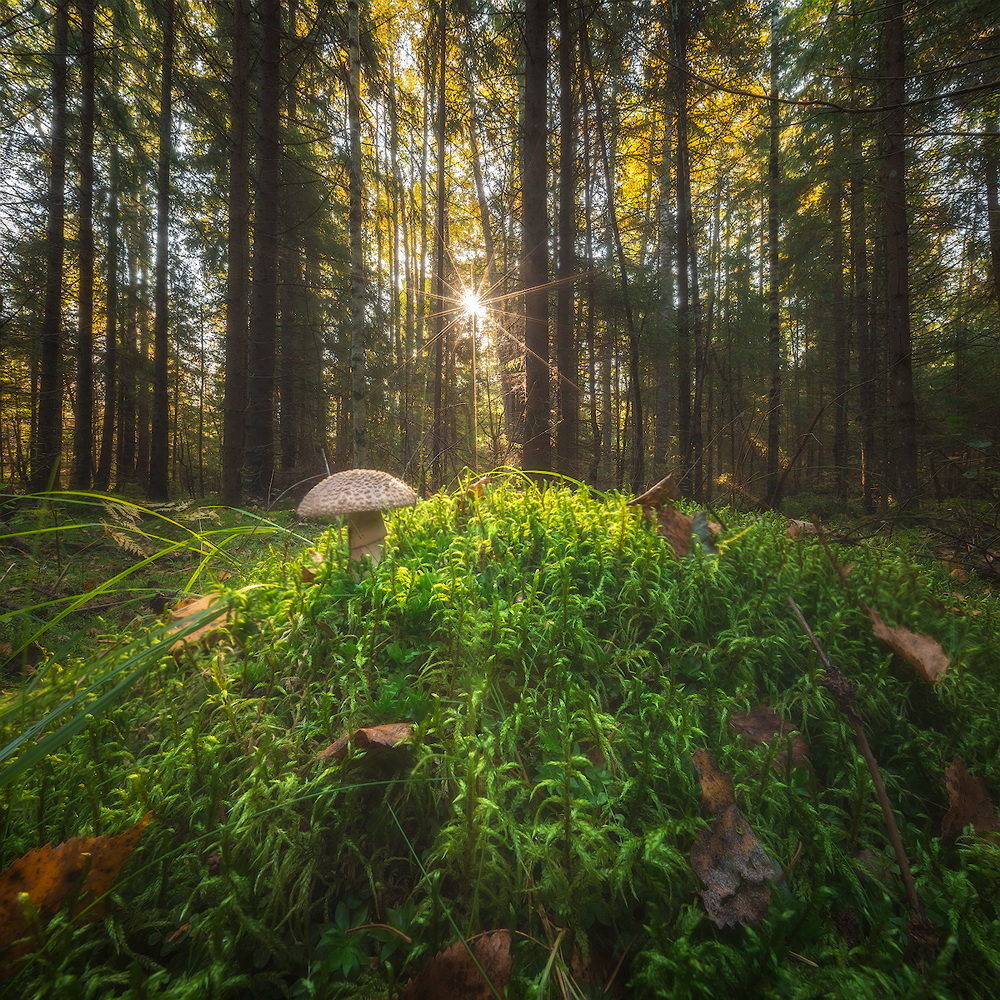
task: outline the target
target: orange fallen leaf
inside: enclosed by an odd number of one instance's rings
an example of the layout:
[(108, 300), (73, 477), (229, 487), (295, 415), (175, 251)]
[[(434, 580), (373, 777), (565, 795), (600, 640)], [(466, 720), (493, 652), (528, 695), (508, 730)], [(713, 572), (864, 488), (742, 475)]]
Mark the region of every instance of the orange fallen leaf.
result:
[(103, 913), (103, 900), (129, 857), (152, 814), (148, 812), (139, 823), (117, 836), (76, 837), (56, 846), (48, 845), (29, 852), (14, 862), (0, 874), (0, 950), (6, 949), (3, 960), (2, 975), (13, 973), (20, 960), (33, 949), (32, 941), (22, 941), (32, 932), (26, 912), (33, 911), (43, 926), (70, 900), (74, 901), (73, 916), (86, 909), (88, 918), (95, 919)]
[(956, 758), (945, 770), (945, 781), (949, 796), (950, 807), (941, 822), (941, 836), (943, 840), (955, 840), (967, 826), (972, 825), (977, 833), (1000, 833), (1000, 823), (986, 785), (981, 777), (970, 775), (961, 760)]
[[(506, 929), (487, 933), (467, 942), (457, 941), (430, 959), (421, 971), (409, 981), (399, 995), (399, 1000), (491, 1000), (497, 994), (503, 995), (511, 974), (511, 935)], [(470, 949), (476, 961), (469, 954)], [(483, 972), (489, 981), (483, 978)]]
[(791, 734), (790, 745), (788, 749), (776, 757), (773, 762), (775, 767), (808, 767), (808, 746), (803, 736), (781, 718), (775, 710), (766, 705), (759, 705), (746, 712), (735, 713), (729, 721), (732, 728), (743, 735), (753, 744), (769, 744), (776, 738)]
[(713, 817), (712, 825), (698, 834), (689, 859), (704, 888), (700, 892), (709, 918), (719, 927), (741, 924), (757, 924), (766, 914), (770, 899), (770, 886), (779, 873), (736, 804), (731, 779), (721, 770), (708, 750), (698, 749), (692, 757), (701, 785), (703, 806)]
[(177, 655), (187, 648), (199, 645), (210, 646), (219, 640), (232, 617), (232, 612), (224, 606), (222, 595), (218, 593), (214, 593), (183, 602), (171, 612), (173, 623), (168, 632), (173, 633), (179, 632), (189, 625), (194, 617), (211, 610), (217, 611), (217, 615), (205, 624), (177, 638), (168, 651), (173, 655)]
[(872, 633), (910, 664), (927, 683), (935, 684), (949, 667), (949, 660), (939, 642), (929, 635), (915, 633), (904, 627), (893, 628), (886, 625), (876, 611), (868, 607), (867, 611), (872, 621)]
[(341, 737), (318, 754), (316, 760), (334, 759), (341, 760), (346, 757), (349, 744), (353, 744), (357, 749), (367, 752), (388, 750), (409, 741), (413, 734), (413, 725), (409, 723), (392, 723), (359, 729), (348, 735)]

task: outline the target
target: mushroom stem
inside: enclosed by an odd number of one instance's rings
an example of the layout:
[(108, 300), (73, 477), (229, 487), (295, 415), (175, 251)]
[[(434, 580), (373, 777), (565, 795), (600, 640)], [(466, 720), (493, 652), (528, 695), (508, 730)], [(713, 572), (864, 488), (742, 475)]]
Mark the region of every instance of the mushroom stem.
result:
[(377, 510), (351, 513), (348, 517), (348, 538), (351, 561), (358, 561), (366, 555), (370, 557), (373, 566), (378, 564), (381, 557), (383, 542), (386, 535), (386, 529), (382, 513)]

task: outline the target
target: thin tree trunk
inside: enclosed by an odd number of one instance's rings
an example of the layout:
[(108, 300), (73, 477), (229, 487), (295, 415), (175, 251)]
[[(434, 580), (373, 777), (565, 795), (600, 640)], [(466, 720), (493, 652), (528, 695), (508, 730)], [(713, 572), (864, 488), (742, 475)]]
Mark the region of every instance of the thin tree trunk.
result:
[(905, 170), (905, 116), (906, 50), (903, 0), (887, 0), (883, 7), (882, 40), (885, 75), (883, 127), (884, 155), (883, 185), (884, 193), (883, 215), (885, 250), (885, 316), (893, 426), (892, 477), (896, 503), (902, 509), (912, 509), (918, 503), (916, 409), (913, 385), (908, 266), (908, 233)]
[(559, 54), (560, 169), (559, 174), (557, 287), (555, 326), (555, 354), (558, 383), (557, 401), (558, 415), (555, 446), (557, 471), (574, 478), (578, 477), (579, 439), (579, 362), (573, 314), (575, 283), (572, 278), (577, 269), (575, 247), (576, 139), (575, 116), (575, 39), (570, 0), (558, 0)]
[(351, 266), (351, 392), (352, 464), (357, 468), (367, 466), (368, 432), (368, 392), (366, 362), (367, 336), (367, 277), (364, 264), (362, 215), (363, 207), (361, 143), (360, 53), (359, 0), (348, 0), (348, 43), (349, 55), (348, 110), (350, 145), (349, 214)]
[(98, 490), (107, 490), (110, 484), (114, 443), (117, 395), (118, 359), (118, 331), (117, 320), (119, 293), (118, 269), (119, 265), (119, 151), (116, 145), (111, 147), (109, 167), (108, 219), (105, 316), (104, 396), (101, 441), (95, 484)]
[(88, 490), (92, 484), (94, 439), (93, 427), (94, 391), (93, 339), (95, 262), (94, 253), (93, 206), (94, 196), (94, 95), (95, 79), (94, 0), (79, 0), (81, 38), (79, 186), (78, 269), (79, 280), (76, 358), (76, 387), (74, 413), (74, 458), (71, 484), (74, 489)]
[(658, 470), (667, 462), (670, 451), (670, 411), (672, 399), (670, 389), (670, 345), (676, 322), (674, 271), (675, 262), (676, 222), (670, 198), (671, 190), (671, 167), (673, 159), (673, 105), (668, 95), (664, 109), (664, 133), (662, 143), (659, 202), (657, 211), (659, 256), (660, 294), (657, 313), (659, 323), (657, 353), (655, 364), (656, 385), (655, 408), (654, 463)]
[(998, 114), (995, 110), (991, 114), (986, 127), (987, 134), (984, 144), (984, 179), (987, 202), (987, 213), (993, 294), (996, 303), (1000, 307), (1000, 192), (998, 192), (998, 175), (1000, 175), (1000, 135), (998, 135)]
[(782, 370), (780, 311), (780, 267), (778, 233), (780, 208), (779, 203), (781, 180), (779, 145), (781, 127), (778, 94), (779, 51), (778, 38), (778, 1), (774, 1), (771, 14), (770, 63), (769, 136), (767, 218), (768, 273), (769, 277), (768, 364), (770, 379), (768, 406), (766, 472), (768, 505), (775, 506), (779, 500), (779, 484)]
[(68, 15), (68, 0), (57, 0), (55, 7), (54, 40), (52, 62), (52, 109), (49, 182), (47, 200), (46, 267), (43, 315), (40, 337), (40, 360), (37, 419), (32, 451), (31, 488), (44, 491), (50, 484), (57, 486), (62, 442), (62, 382), (60, 358), (62, 341), (62, 298), (65, 203)]
[(249, 0), (233, 0), (231, 31), (233, 59), (229, 95), (229, 163), (227, 227), (227, 265), (223, 434), (220, 488), (222, 503), (235, 506), (241, 501), (247, 395), (247, 350), (249, 246), (249, 176), (249, 118), (251, 79), (251, 16)]
[(247, 487), (259, 499), (269, 495), (274, 465), (274, 398), (277, 322), (278, 216), (282, 143), (280, 133), (280, 89), (281, 21), (280, 0), (259, 0), (259, 78), (258, 89), (253, 267), (247, 359), (246, 461)]
[(169, 494), (169, 341), (168, 308), (170, 173), (172, 117), (172, 77), (174, 53), (174, 30), (175, 0), (163, 0), (163, 44), (159, 120), (159, 139), (157, 181), (156, 254), (154, 279), (153, 392), (150, 436), (148, 492), (151, 499), (165, 501)]
[(834, 422), (833, 461), (835, 469), (835, 484), (837, 495), (842, 498), (847, 495), (848, 434), (848, 393), (850, 352), (849, 337), (849, 320), (845, 309), (843, 276), (845, 267), (844, 257), (843, 208), (844, 194), (841, 170), (841, 147), (840, 128), (838, 123), (835, 127), (833, 176), (830, 188), (830, 199), (832, 251), (831, 255), (834, 347)]
[(521, 283), (524, 290), (526, 402), (522, 468), (545, 473), (551, 469), (550, 412), (548, 253), (549, 224), (546, 195), (548, 179), (546, 157), (549, 0), (525, 0), (525, 78), (523, 100), (523, 146), (521, 167), (522, 237)]
[(431, 301), (432, 315), (432, 334), (434, 347), (432, 461), (432, 484), (436, 488), (444, 484), (448, 441), (446, 422), (446, 396), (448, 387), (445, 378), (445, 370), (450, 352), (447, 345), (448, 333), (445, 312), (445, 277), (447, 238), (446, 136), (447, 32), (447, 5), (445, 0), (440, 0), (438, 9), (437, 102), (435, 137), (437, 152), (434, 240), (435, 256)]

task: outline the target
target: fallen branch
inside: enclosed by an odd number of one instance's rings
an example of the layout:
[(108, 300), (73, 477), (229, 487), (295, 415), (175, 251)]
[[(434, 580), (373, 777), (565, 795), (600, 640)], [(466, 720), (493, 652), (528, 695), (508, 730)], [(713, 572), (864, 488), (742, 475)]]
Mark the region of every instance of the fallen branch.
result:
[(900, 833), (879, 768), (868, 741), (857, 705), (854, 683), (830, 661), (795, 601), (788, 596), (788, 602), (807, 635), (825, 670), (825, 677), (820, 681), (826, 687), (853, 728), (860, 749), (866, 761), (883, 814), (889, 838), (893, 848), (907, 898), (910, 914), (906, 927), (909, 945), (906, 953), (916, 955), (918, 963), (932, 957), (938, 943), (936, 928), (926, 915), (920, 902)]

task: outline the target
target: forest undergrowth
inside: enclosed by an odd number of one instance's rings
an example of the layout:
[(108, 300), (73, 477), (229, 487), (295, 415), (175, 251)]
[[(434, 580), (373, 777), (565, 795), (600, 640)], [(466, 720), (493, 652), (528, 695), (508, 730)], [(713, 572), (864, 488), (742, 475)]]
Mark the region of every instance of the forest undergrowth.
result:
[[(557, 486), (540, 489), (514, 476), (432, 497), (390, 516), (386, 554), (377, 566), (350, 564), (341, 530), (309, 531), (278, 518), (195, 524), (167, 514), (171, 530), (138, 530), (129, 568), (49, 610), (0, 615), (4, 641), (43, 651), (0, 701), (0, 866), (1, 996), (32, 998), (282, 998), (866, 997), (989, 998), (1000, 993), (1000, 845), (989, 795), (1000, 792), (998, 603), (993, 591), (902, 534), (867, 540), (791, 531), (784, 517), (719, 510), (722, 523), (680, 559), (655, 520), (622, 497)], [(789, 598), (831, 662), (853, 683), (857, 714), (883, 782), (912, 879), (907, 886), (856, 730)], [(873, 633), (873, 613), (900, 636), (933, 636), (947, 665), (927, 676)], [(143, 616), (116, 608), (113, 622), (51, 642), (75, 607), (119, 594), (142, 604)], [(166, 585), (204, 597), (179, 621), (149, 606)], [(83, 531), (109, 538), (105, 514)], [(448, 992), (454, 974), (470, 977), (464, 993)], [(17, 534), (25, 559), (40, 537)], [(914, 935), (914, 892), (926, 933)], [(47, 845), (76, 844), (72, 851), (32, 854)]]

